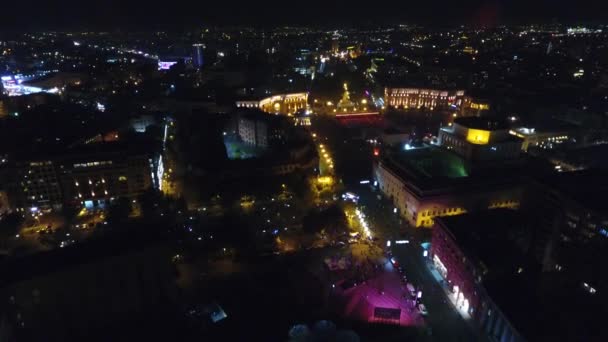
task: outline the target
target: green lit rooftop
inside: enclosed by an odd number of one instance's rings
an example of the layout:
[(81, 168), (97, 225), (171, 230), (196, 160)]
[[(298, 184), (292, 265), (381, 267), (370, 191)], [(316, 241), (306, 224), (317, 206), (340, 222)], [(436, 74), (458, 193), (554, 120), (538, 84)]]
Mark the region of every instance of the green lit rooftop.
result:
[(466, 169), (463, 159), (453, 153), (434, 147), (428, 147), (416, 149), (399, 151), (391, 155), (394, 162), (416, 173), (421, 178), (431, 179), (434, 178), (459, 178), (469, 176)]

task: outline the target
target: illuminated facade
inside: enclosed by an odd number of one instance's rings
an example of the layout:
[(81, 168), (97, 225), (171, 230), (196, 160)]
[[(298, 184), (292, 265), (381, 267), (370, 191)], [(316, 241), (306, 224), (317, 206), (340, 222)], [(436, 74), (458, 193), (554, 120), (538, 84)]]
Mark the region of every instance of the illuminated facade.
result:
[(491, 107), (489, 101), (477, 98), (474, 98), (470, 96), (464, 96), (461, 108), (460, 115), (465, 116), (480, 116), (489, 111)]
[(19, 194), (14, 204), (22, 211), (33, 210), (57, 209), (61, 208), (62, 202), (62, 194), (60, 181), (56, 169), (57, 163), (51, 160), (39, 160), (22, 163), (18, 169), (16, 183), (16, 189)]
[(502, 273), (516, 274), (525, 264), (524, 251), (519, 249), (509, 237), (514, 231), (525, 233), (526, 227), (515, 210), (492, 210), (473, 214), (467, 214), (455, 217), (436, 220), (432, 234), (430, 258), (434, 267), (447, 284), (451, 292), (449, 298), (464, 317), (471, 318), (484, 334), (497, 341), (525, 341), (513, 324), (501, 311), (484, 285), (485, 279), (505, 278)]
[[(49, 159), (39, 160), (17, 161), (14, 166), (16, 179), (10, 179), (9, 192), (12, 206), (22, 213), (34, 210), (57, 210), (65, 206), (81, 206), (92, 207), (103, 206), (113, 199), (120, 197), (136, 197), (152, 187), (158, 188), (159, 183), (159, 167), (160, 159), (152, 153), (137, 149), (134, 150), (119, 143), (91, 144), (104, 146), (98, 149), (84, 150), (78, 153), (59, 155)], [(116, 144), (122, 146), (109, 146)]]
[(387, 105), (395, 108), (414, 109), (424, 108), (435, 109), (440, 109), (452, 107), (454, 106), (459, 107), (462, 105), (465, 92), (462, 90), (442, 90), (423, 88), (395, 88), (387, 87), (385, 90), (384, 100)]
[(292, 115), (299, 110), (306, 109), (308, 105), (308, 92), (298, 93), (280, 94), (258, 100), (244, 100), (236, 102), (236, 106), (240, 108), (258, 108), (267, 113), (274, 113), (279, 114)]
[(520, 138), (510, 135), (507, 126), (504, 122), (477, 117), (455, 118), (453, 125), (448, 127), (443, 127), (439, 130), (438, 139), (440, 145), (445, 148), (454, 152), (462, 157), (469, 162), (475, 163), (484, 162), (501, 162), (511, 160), (515, 160), (519, 158), (522, 142)]
[(152, 156), (142, 155), (121, 156), (115, 155), (107, 155), (103, 158), (99, 155), (94, 157), (82, 158), (87, 162), (83, 161), (64, 163), (61, 174), (62, 187), (64, 192), (64, 198), (67, 203), (73, 205), (81, 204), (88, 208), (103, 206), (109, 203), (111, 199), (121, 197), (133, 198), (144, 193), (148, 189), (152, 189), (157, 182), (155, 173), (156, 167)]
[(401, 156), (387, 155), (374, 164), (373, 176), (383, 194), (389, 198), (401, 216), (413, 227), (432, 227), (436, 217), (453, 216), (482, 209), (497, 208), (518, 208), (523, 192), (523, 187), (517, 179), (497, 177), (493, 178), (480, 178), (468, 175), (465, 161), (450, 152), (439, 149), (431, 149), (427, 151), (420, 151), (425, 149), (400, 152)]
[(238, 119), (238, 132), (239, 136), (243, 142), (250, 145), (264, 148), (268, 146), (268, 127), (267, 123), (262, 120), (250, 117), (243, 116)]
[(522, 147), (521, 150), (527, 152), (529, 148), (534, 147), (545, 148), (551, 149), (556, 146), (572, 140), (572, 132), (568, 130), (538, 131), (534, 128), (520, 127), (509, 131), (510, 134), (523, 139)]

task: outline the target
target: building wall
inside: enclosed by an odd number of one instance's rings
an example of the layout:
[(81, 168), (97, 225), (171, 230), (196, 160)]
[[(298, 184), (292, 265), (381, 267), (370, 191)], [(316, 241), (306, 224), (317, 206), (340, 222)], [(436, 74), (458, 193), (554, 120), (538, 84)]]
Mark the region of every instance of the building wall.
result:
[(153, 166), (146, 155), (129, 157), (124, 160), (118, 159), (102, 161), (103, 165), (91, 165), (84, 163), (66, 164), (61, 175), (62, 186), (66, 203), (77, 205), (81, 204), (90, 205), (102, 205), (117, 197), (136, 197), (153, 187)]
[(19, 162), (15, 168), (15, 178), (10, 181), (8, 197), (12, 206), (21, 212), (27, 212), (35, 208), (42, 210), (59, 210), (64, 205), (72, 206), (105, 204), (113, 198), (122, 197), (136, 197), (154, 186), (154, 174), (156, 166), (148, 154), (140, 154), (125, 156), (119, 154), (85, 156), (63, 160), (59, 158), (54, 160)]
[(308, 93), (289, 93), (287, 94), (280, 94), (258, 100), (237, 101), (236, 106), (240, 108), (258, 108), (267, 113), (292, 114), (301, 109), (307, 108), (308, 102)]
[(458, 244), (449, 231), (441, 222), (437, 222), (433, 227), (430, 256), (433, 263), (452, 291), (451, 295), (455, 295), (454, 290), (462, 294), (462, 298), (468, 300), (468, 312), (477, 326), (493, 341), (501, 341), (518, 342), (524, 340), (487, 293), (480, 282), (486, 270), (472, 263), (470, 258), (461, 250)]
[(62, 194), (61, 187), (56, 168), (56, 162), (49, 160), (42, 160), (38, 161), (34, 161), (19, 163), (16, 168), (16, 178), (13, 184), (13, 194), (15, 197), (14, 205), (21, 211), (31, 210), (31, 208), (48, 209), (59, 209), (62, 205)]
[(243, 142), (255, 146), (264, 147), (268, 147), (268, 125), (264, 122), (260, 120), (246, 118), (240, 117), (238, 123), (238, 129), (239, 135)]
[(464, 95), (464, 91), (460, 90), (449, 91), (445, 90), (428, 89), (420, 88), (391, 88), (387, 87), (385, 90), (385, 103), (389, 106), (393, 107), (412, 108), (419, 108), (424, 107), (432, 109), (439, 108), (446, 108), (452, 105), (460, 106), (462, 103)]

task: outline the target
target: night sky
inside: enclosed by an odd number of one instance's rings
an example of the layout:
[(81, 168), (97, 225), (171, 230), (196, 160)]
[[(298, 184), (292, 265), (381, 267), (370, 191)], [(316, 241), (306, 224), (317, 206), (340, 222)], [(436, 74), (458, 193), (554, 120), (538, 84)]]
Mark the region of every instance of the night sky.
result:
[(340, 0), (264, 1), (240, 0), (227, 1), (209, 0), (188, 1), (184, 0), (33, 0), (24, 1), (7, 0), (0, 6), (2, 14), (0, 28), (18, 30), (46, 28), (102, 28), (135, 27), (148, 28), (179, 27), (210, 24), (231, 25), (237, 24), (268, 26), (289, 24), (300, 25), (304, 24), (339, 25), (391, 24), (407, 22), (425, 24), (479, 24), (489, 26), (499, 24), (560, 21), (568, 23), (586, 21), (608, 22), (608, 5), (605, 0), (420, 0), (413, 1), (405, 0), (369, 1), (365, 2)]

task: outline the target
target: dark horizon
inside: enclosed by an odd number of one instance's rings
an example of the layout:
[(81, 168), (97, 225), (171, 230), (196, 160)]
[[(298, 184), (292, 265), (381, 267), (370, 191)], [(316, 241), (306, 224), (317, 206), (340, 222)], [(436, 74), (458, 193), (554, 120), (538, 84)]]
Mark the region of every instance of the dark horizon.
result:
[(54, 2), (33, 0), (28, 2), (6, 4), (7, 12), (0, 24), (0, 29), (14, 31), (44, 29), (143, 29), (192, 28), (198, 26), (247, 26), (268, 27), (289, 25), (334, 27), (339, 26), (362, 26), (404, 24), (417, 24), (433, 26), (459, 25), (491, 27), (499, 25), (560, 22), (565, 24), (596, 23), (608, 22), (608, 14), (605, 10), (606, 5), (589, 0), (578, 1), (574, 9), (572, 3), (564, 0), (542, 0), (533, 2), (521, 0), (477, 0), (421, 2), (403, 2), (391, 1), (374, 4), (361, 5), (355, 2), (339, 1), (331, 3), (315, 1), (298, 4), (273, 1), (258, 3), (235, 1), (224, 3), (192, 3), (182, 0), (168, 2), (156, 0), (143, 1), (139, 0), (124, 2), (113, 0), (105, 1), (95, 0), (84, 2), (65, 0)]

